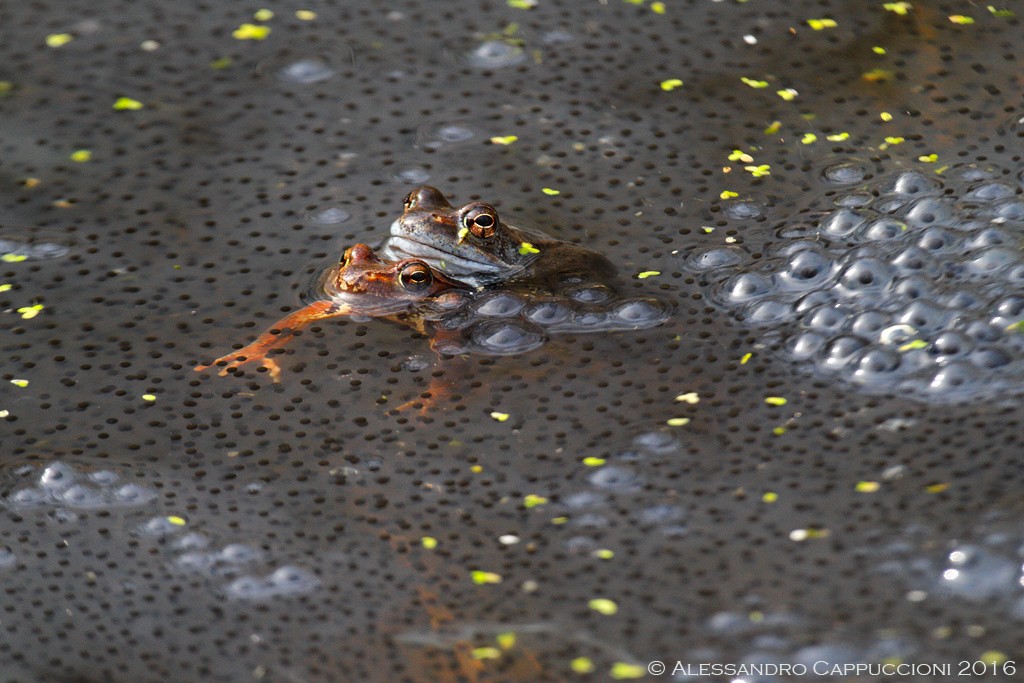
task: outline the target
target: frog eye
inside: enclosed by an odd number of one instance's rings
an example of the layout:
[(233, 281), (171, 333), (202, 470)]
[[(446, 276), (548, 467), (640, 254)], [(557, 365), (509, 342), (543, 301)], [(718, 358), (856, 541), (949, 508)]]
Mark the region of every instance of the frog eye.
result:
[(474, 203), (463, 208), (461, 219), (462, 226), (467, 229), (475, 236), (479, 238), (488, 238), (494, 235), (498, 224), (498, 217), (494, 208), (484, 203)]
[(433, 281), (433, 276), (429, 267), (423, 262), (416, 261), (409, 264), (402, 269), (399, 276), (400, 282), (403, 288), (411, 292), (421, 292), (430, 287)]

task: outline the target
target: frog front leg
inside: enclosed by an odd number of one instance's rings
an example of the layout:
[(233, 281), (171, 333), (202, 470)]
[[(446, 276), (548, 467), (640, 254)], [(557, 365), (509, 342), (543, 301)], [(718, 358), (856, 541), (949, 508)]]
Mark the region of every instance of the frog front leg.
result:
[(271, 328), (264, 332), (254, 341), (242, 348), (218, 358), (208, 365), (198, 365), (193, 369), (198, 372), (226, 362), (218, 374), (224, 377), (231, 371), (248, 363), (259, 361), (274, 381), (279, 381), (280, 368), (274, 360), (267, 355), (271, 350), (284, 346), (295, 334), (297, 330), (315, 321), (352, 314), (352, 307), (343, 303), (321, 300), (293, 312), (276, 322)]

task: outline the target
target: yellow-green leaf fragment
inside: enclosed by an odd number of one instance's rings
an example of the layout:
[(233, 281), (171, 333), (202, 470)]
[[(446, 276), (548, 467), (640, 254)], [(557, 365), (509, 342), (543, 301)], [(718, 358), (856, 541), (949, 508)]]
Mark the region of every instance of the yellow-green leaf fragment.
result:
[(661, 271), (652, 270), (650, 271), (643, 271), (638, 273), (636, 277), (639, 279), (646, 279), (650, 277), (656, 276), (661, 274)]
[(768, 176), (770, 175), (770, 165), (766, 164), (762, 164), (760, 165), (749, 165), (744, 167), (744, 170), (748, 171), (754, 178), (758, 178)]
[(153, 402), (157, 400), (156, 396), (152, 394), (144, 394), (141, 396), (142, 400), (149, 402)]
[(12, 289), (13, 285), (9, 283), (2, 283), (4, 284), (0, 284), (0, 293), (8, 291)]
[(786, 398), (777, 396), (769, 396), (764, 399), (767, 404), (774, 406), (780, 406), (784, 405), (788, 402)]
[(814, 143), (817, 139), (817, 135), (812, 133), (805, 133), (801, 139), (801, 143), (806, 145)]
[(919, 156), (918, 161), (925, 163), (935, 163), (938, 159), (938, 155), (935, 153), (931, 153), (933, 154)]
[(85, 149), (81, 149), (73, 152), (70, 156), (71, 160), (78, 163), (82, 163), (90, 161), (92, 157), (92, 151)]
[(1008, 661), (1008, 656), (1003, 652), (995, 650), (989, 650), (978, 655), (977, 660), (989, 665), (994, 665), (998, 666)]
[(660, 88), (664, 91), (670, 91), (678, 88), (683, 86), (684, 82), (677, 78), (670, 78), (672, 79), (667, 79), (660, 82)]
[(57, 33), (46, 36), (45, 42), (48, 47), (57, 48), (62, 46), (70, 42), (74, 39), (72, 35), (67, 33)]
[(495, 640), (499, 647), (503, 650), (509, 650), (513, 648), (517, 641), (517, 636), (515, 632), (504, 632), (496, 635)]
[(187, 522), (185, 518), (180, 516), (172, 515), (166, 517), (166, 521), (171, 524), (175, 526), (185, 526)]
[(738, 197), (740, 194), (734, 191), (725, 190), (720, 193), (720, 198), (724, 200)]
[(753, 354), (752, 352), (748, 352), (741, 357), (740, 362), (741, 365), (745, 365), (752, 358)]
[(888, 52), (887, 51), (884, 47), (878, 46), (873, 46), (872, 48), (872, 52), (878, 55), (884, 55)]
[(975, 20), (971, 17), (963, 15), (952, 15), (948, 17), (950, 22), (960, 25), (968, 25), (973, 24)]
[(593, 661), (586, 657), (579, 657), (574, 659), (570, 663), (570, 668), (573, 672), (581, 674), (593, 672), (595, 668)]
[(785, 88), (787, 89), (780, 90), (776, 92), (778, 96), (786, 101), (791, 101), (798, 96), (798, 91), (792, 88)]
[(469, 228), (463, 227), (458, 230), (457, 236), (457, 244), (462, 244), (465, 239), (469, 234), (470, 232)]
[(537, 0), (507, 0), (508, 6), (513, 8), (526, 10), (531, 9), (537, 5)]
[(647, 670), (646, 666), (622, 662), (614, 662), (609, 672), (609, 676), (615, 680), (634, 680), (644, 678), (647, 674)]
[(214, 60), (210, 62), (209, 66), (213, 69), (218, 70), (224, 69), (230, 67), (232, 63), (232, 59), (226, 56)]
[(877, 68), (863, 73), (861, 77), (862, 80), (873, 83), (887, 82), (894, 79), (894, 72), (885, 69)]
[(565, 516), (561, 516), (550, 519), (551, 523), (555, 525), (559, 525), (567, 523), (569, 521), (569, 517)]
[(479, 585), (494, 584), (501, 583), (502, 577), (496, 573), (479, 570), (475, 570), (471, 572), (471, 578), (473, 582)]
[(606, 464), (606, 459), (598, 457), (592, 456), (587, 456), (582, 459), (582, 463), (586, 466), (591, 467), (597, 467)]
[(560, 191), (552, 188), (544, 187), (541, 191), (545, 194), (549, 196), (555, 196), (560, 194)]
[(767, 88), (769, 84), (768, 81), (752, 79), (747, 77), (741, 77), (740, 81), (752, 88), (759, 89), (763, 88)]
[(987, 8), (990, 13), (994, 16), (1003, 18), (1014, 17), (1015, 15), (1014, 11), (1008, 9), (998, 8), (992, 5), (988, 5)]
[(807, 23), (813, 30), (818, 31), (828, 28), (833, 28), (837, 26), (837, 22), (830, 18), (823, 18), (821, 19), (811, 19), (807, 20)]
[(666, 425), (674, 427), (678, 427), (687, 425), (691, 420), (687, 417), (677, 417), (666, 420)]
[(698, 403), (700, 399), (698, 392), (688, 392), (683, 394), (677, 395), (674, 400), (677, 402), (681, 402), (693, 405)]
[(797, 542), (826, 538), (830, 535), (830, 530), (823, 528), (819, 528), (807, 527), (809, 528), (796, 529), (790, 532), (789, 539)]
[(496, 411), (490, 412), (490, 417), (496, 421), (503, 422), (507, 421), (510, 417), (510, 415), (506, 413)]
[(506, 136), (494, 136), (490, 138), (490, 143), (498, 145), (510, 145), (518, 140), (518, 136), (514, 135), (508, 135)]
[(660, 14), (664, 14), (666, 10), (666, 5), (662, 2), (652, 2), (650, 6), (653, 13)]
[(772, 429), (772, 435), (779, 436), (786, 433), (787, 429), (783, 426), (777, 426)]
[(295, 13), (296, 18), (302, 21), (311, 21), (317, 19), (317, 14), (315, 11), (307, 10), (297, 10)]
[(946, 491), (951, 486), (947, 483), (939, 483), (925, 487), (925, 492), (931, 494), (940, 493)]
[(738, 149), (735, 149), (729, 154), (728, 159), (730, 161), (740, 161), (744, 163), (753, 163), (754, 157)]
[(603, 615), (610, 616), (616, 614), (618, 610), (618, 606), (613, 600), (605, 598), (596, 598), (588, 601), (588, 606), (593, 610)]
[(41, 304), (36, 304), (31, 306), (23, 307), (17, 309), (17, 313), (19, 313), (23, 319), (31, 319), (35, 317), (43, 310), (44, 306)]
[(896, 136), (887, 136), (885, 139), (885, 143), (888, 145), (896, 145), (901, 144), (906, 141), (904, 137)]
[(880, 483), (872, 481), (859, 481), (855, 487), (855, 491), (859, 493), (872, 493), (877, 492), (880, 488)]
[(433, 537), (427, 536), (422, 537), (420, 542), (422, 547), (428, 550), (432, 550), (436, 548), (439, 543), (437, 539)]
[(490, 659), (497, 659), (501, 657), (501, 652), (498, 648), (486, 646), (472, 649), (471, 652), (473, 659), (481, 660)]
[(883, 3), (883, 9), (894, 13), (898, 15), (906, 15), (912, 7), (911, 3), (907, 2), (896, 2), (892, 3)]
[(8, 263), (16, 263), (24, 261), (28, 259), (28, 255), (13, 253), (4, 253), (0, 258), (3, 262)]
[(776, 120), (771, 123), (764, 131), (765, 134), (771, 135), (776, 133), (780, 130), (782, 125), (780, 121)]
[(120, 97), (113, 103), (112, 108), (116, 110), (139, 110), (143, 108), (144, 104), (137, 100), (127, 97)]
[(898, 347), (898, 351), (902, 352), (927, 348), (929, 344), (927, 341), (920, 339), (914, 339)]
[(545, 497), (534, 494), (529, 494), (524, 497), (523, 504), (523, 508), (529, 509), (546, 504), (549, 500)]
[(884, 122), (889, 122), (893, 120), (893, 114), (884, 111), (879, 114), (880, 119)]
[(257, 25), (249, 23), (244, 23), (232, 32), (232, 36), (238, 40), (264, 40), (271, 32), (271, 28), (267, 26)]
[(609, 549), (598, 549), (592, 552), (593, 556), (599, 559), (608, 560), (612, 559), (614, 556), (614, 552)]
[(268, 21), (273, 18), (274, 14), (275, 13), (271, 10), (263, 8), (256, 11), (253, 16), (255, 20), (262, 22)]
[(766, 503), (775, 503), (778, 499), (778, 494), (774, 492), (767, 492), (762, 495), (762, 501)]
[(29, 380), (17, 378), (15, 379), (11, 379), (10, 382), (11, 384), (20, 388), (26, 388), (29, 384)]
[(834, 134), (826, 136), (826, 140), (834, 142), (843, 141), (847, 140), (851, 135), (847, 132), (841, 132), (843, 133)]
[(523, 242), (519, 245), (518, 252), (522, 255), (537, 254), (541, 251), (531, 243), (527, 242)]
[[(1024, 332), (1024, 320), (1011, 324), (1004, 328), (1008, 331), (1020, 332)], [(0, 289), (1, 292), (5, 290)]]

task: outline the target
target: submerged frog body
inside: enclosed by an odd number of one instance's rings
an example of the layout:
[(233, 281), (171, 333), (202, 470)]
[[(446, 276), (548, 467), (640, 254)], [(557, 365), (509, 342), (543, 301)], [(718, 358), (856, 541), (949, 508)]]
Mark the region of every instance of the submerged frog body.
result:
[(281, 319), (249, 345), (219, 358), (209, 365), (196, 366), (195, 371), (201, 371), (223, 362), (221, 376), (247, 363), (259, 361), (276, 380), (281, 370), (267, 353), (286, 344), (299, 329), (315, 321), (340, 316), (385, 317), (425, 332), (432, 321), (450, 308), (463, 306), (463, 299), (473, 288), (433, 270), (422, 260), (409, 258), (396, 261), (383, 261), (364, 243), (348, 248), (339, 263), (321, 270), (314, 278), (303, 294), (304, 307)]
[(403, 214), (392, 223), (389, 236), (381, 246), (381, 253), (389, 259), (419, 258), (440, 272), (477, 287), (487, 287), (519, 281), (529, 282), (535, 291), (556, 294), (565, 282), (584, 279), (606, 281), (614, 277), (615, 269), (604, 256), (588, 248), (556, 239), (538, 231), (514, 226), (500, 219), (494, 207), (484, 202), (472, 202), (459, 208), (453, 207), (438, 189), (423, 185), (406, 195)]

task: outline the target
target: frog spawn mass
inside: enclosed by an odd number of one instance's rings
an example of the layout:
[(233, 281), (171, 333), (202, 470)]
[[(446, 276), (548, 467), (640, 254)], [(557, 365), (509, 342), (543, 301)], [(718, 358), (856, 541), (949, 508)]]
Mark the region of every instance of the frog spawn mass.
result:
[(831, 194), (832, 207), (810, 218), (799, 216), (781, 226), (763, 258), (756, 259), (742, 246), (703, 250), (687, 257), (687, 268), (700, 272), (710, 298), (748, 325), (764, 330), (766, 342), (779, 344), (785, 355), (803, 365), (879, 393), (904, 393), (929, 401), (952, 402), (1024, 392), (1024, 253), (1024, 200), (1021, 180), (992, 166), (969, 165), (950, 168), (941, 176), (906, 170), (864, 185)]

